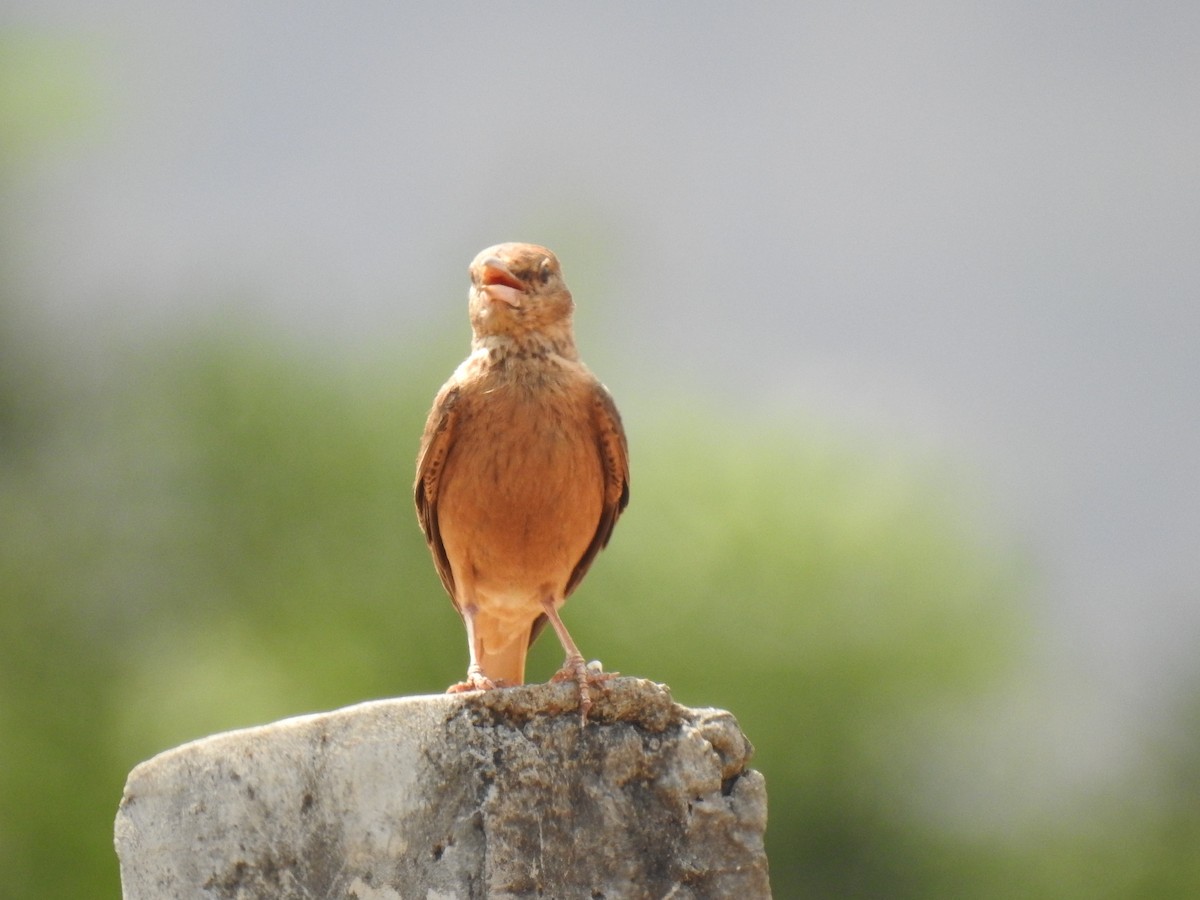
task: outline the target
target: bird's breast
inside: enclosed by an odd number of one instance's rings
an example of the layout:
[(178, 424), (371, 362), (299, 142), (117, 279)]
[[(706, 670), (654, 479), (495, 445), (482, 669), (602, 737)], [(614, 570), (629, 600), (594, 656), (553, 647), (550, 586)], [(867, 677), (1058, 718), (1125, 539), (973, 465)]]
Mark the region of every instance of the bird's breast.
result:
[(604, 479), (593, 415), (592, 382), (587, 377), (571, 378), (550, 370), (537, 377), (480, 379), (477, 390), (462, 395), (456, 431), (446, 460), (439, 502), (439, 521), (451, 565), (473, 570), (461, 573), (495, 584), (524, 585), (533, 590), (548, 582), (562, 584), (589, 545), (601, 516)]

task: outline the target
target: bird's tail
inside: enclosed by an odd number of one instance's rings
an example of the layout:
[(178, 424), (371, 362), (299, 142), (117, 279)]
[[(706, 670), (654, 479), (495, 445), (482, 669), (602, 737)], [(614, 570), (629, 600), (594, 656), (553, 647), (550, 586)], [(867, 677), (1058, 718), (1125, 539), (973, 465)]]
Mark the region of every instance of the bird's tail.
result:
[(486, 620), (476, 619), (475, 627), (478, 632), (479, 643), (478, 656), (479, 666), (486, 676), (496, 682), (508, 685), (524, 684), (524, 663), (529, 647), (529, 631), (515, 632), (510, 629), (490, 629)]
[(494, 682), (510, 686), (523, 684), (528, 641), (526, 636), (509, 640), (505, 646), (490, 646), (485, 637), (478, 662), (484, 675)]

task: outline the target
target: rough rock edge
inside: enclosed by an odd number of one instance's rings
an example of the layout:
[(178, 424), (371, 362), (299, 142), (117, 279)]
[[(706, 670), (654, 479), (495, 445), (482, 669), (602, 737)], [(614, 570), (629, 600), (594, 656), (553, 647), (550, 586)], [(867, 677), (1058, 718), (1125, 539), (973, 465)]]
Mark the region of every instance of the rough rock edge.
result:
[[(577, 688), (571, 684), (530, 685), (488, 692), (371, 701), (335, 711), (293, 718), (267, 725), (219, 735), (169, 750), (133, 770), (121, 803), (122, 813), (135, 801), (139, 769), (190, 762), (190, 748), (202, 743), (209, 754), (227, 742), (253, 754), (253, 745), (276, 739), (281, 733), (294, 735), (319, 731), (322, 743), (368, 707), (394, 707), (418, 704), (428, 711), (431, 726), (439, 720), (451, 731), (479, 728), (529, 734), (581, 729), (580, 737), (585, 739), (585, 731), (613, 725), (636, 729), (656, 746), (659, 734), (672, 741), (682, 729), (694, 733), (710, 746), (721, 768), (720, 794), (729, 799), (742, 775), (753, 774), (751, 791), (761, 791), (761, 776), (746, 769), (753, 750), (730, 713), (712, 709), (689, 709), (674, 702), (666, 685), (629, 677), (612, 679), (595, 691), (595, 702), (587, 725), (579, 722)], [(215, 890), (218, 897), (269, 896), (290, 886), (304, 866), (299, 859), (262, 859), (252, 866), (244, 861), (204, 886), (206, 896)], [(680, 896), (714, 896), (692, 878), (710, 879), (720, 877), (722, 871), (706, 869), (707, 864), (695, 859), (696, 871), (675, 887), (685, 890)], [(243, 894), (251, 885), (272, 887), (267, 893)], [(122, 861), (135, 850), (127, 833)], [(683, 886), (690, 882), (699, 894)], [(761, 842), (761, 821), (756, 842)], [(168, 759), (179, 753), (184, 759)]]

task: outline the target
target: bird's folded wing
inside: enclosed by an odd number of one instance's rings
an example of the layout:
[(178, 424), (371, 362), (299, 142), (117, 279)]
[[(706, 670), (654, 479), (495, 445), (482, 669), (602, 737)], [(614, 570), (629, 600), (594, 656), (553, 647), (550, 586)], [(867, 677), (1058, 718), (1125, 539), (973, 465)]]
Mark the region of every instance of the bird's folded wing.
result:
[(447, 385), (440, 391), (427, 420), (421, 440), (414, 486), (414, 497), (418, 519), (429, 544), (440, 579), (453, 600), (455, 589), (452, 571), (440, 533), (438, 518), (438, 505), (440, 481), (453, 436), (457, 417), (456, 407), (459, 396), (458, 388)]
[(604, 474), (604, 493), (601, 513), (594, 536), (569, 578), (564, 596), (570, 595), (582, 579), (598, 553), (608, 543), (618, 518), (627, 505), (629, 498), (629, 472), (627, 443), (620, 417), (612, 397), (604, 386), (596, 383), (593, 400), (593, 423), (599, 455)]

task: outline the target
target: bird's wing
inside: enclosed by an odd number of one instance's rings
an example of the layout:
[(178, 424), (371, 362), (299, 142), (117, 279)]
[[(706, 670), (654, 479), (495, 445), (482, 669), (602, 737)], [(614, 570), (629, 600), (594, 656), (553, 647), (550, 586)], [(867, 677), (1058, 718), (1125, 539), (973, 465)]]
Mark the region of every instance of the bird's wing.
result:
[(599, 551), (608, 543), (618, 518), (627, 505), (629, 498), (629, 474), (627, 442), (621, 420), (612, 397), (604, 386), (596, 383), (593, 396), (593, 419), (598, 451), (604, 474), (604, 494), (601, 515), (592, 539), (568, 580), (564, 596), (569, 596), (582, 579)]
[(442, 388), (435, 400), (424, 429), (418, 454), (414, 493), (417, 516), (431, 550), (440, 579), (453, 600), (455, 589), (452, 571), (440, 533), (438, 514), (439, 486), (446, 458), (451, 446), (458, 414), (456, 409), (460, 391), (450, 383)]

